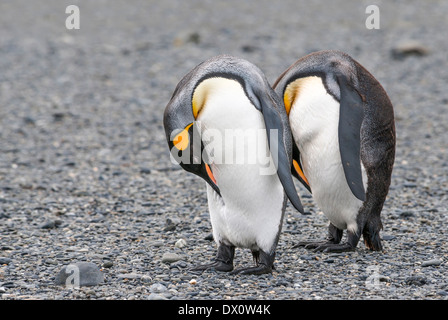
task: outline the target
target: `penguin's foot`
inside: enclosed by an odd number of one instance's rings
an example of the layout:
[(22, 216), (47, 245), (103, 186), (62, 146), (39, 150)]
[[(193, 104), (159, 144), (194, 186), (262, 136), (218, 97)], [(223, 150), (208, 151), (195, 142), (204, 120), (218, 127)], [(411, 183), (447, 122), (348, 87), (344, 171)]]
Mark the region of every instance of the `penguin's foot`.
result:
[(323, 246), (328, 246), (335, 245), (339, 244), (342, 238), (343, 230), (339, 229), (336, 227), (331, 223), (330, 222), (328, 229), (328, 235), (326, 239), (327, 240), (315, 241), (302, 241), (293, 246), (293, 248), (304, 247), (307, 249), (316, 249)]
[(293, 246), (293, 248), (302, 247), (306, 249), (311, 249), (316, 252), (342, 252), (351, 251), (355, 250), (356, 246), (357, 245), (354, 245), (349, 242), (343, 243), (335, 242), (332, 240), (326, 240), (324, 241), (304, 241), (300, 242)]
[(250, 267), (240, 268), (235, 270), (230, 273), (233, 274), (244, 274), (248, 275), (252, 274), (257, 275), (271, 273), (274, 268), (275, 251), (270, 254), (265, 253), (262, 249), (258, 251), (252, 251), (252, 253), (256, 266)]
[(356, 249), (351, 244), (347, 243), (337, 244), (331, 243), (327, 243), (316, 247), (314, 250), (316, 252), (336, 253), (353, 251)]
[(251, 267), (241, 268), (235, 270), (229, 273), (232, 274), (239, 274), (252, 275), (250, 274), (259, 275), (263, 274), (272, 273), (273, 268), (263, 264), (259, 264), (259, 265)]
[(299, 242), (292, 247), (294, 248), (303, 247), (306, 249), (315, 249), (322, 246), (333, 244), (335, 244), (334, 242), (326, 240), (322, 240), (324, 241), (303, 241)]
[(293, 246), (293, 248), (302, 247), (306, 249), (311, 249), (316, 252), (331, 252), (335, 253), (340, 252), (346, 252), (355, 250), (355, 247), (348, 243), (342, 243), (342, 244), (329, 241), (318, 241), (314, 242), (310, 241), (303, 241)]
[[(315, 248), (315, 251), (330, 252), (336, 253), (354, 251), (356, 248), (360, 238), (359, 234), (362, 233), (358, 230), (354, 231), (347, 230), (347, 238), (345, 243), (339, 243), (342, 237), (330, 237), (328, 243), (322, 245)], [(338, 231), (338, 235), (342, 236), (342, 230)], [(330, 236), (332, 233), (330, 230)]]
[(213, 262), (208, 264), (198, 265), (191, 268), (189, 270), (194, 272), (195, 271), (201, 271), (201, 272), (209, 269), (213, 269), (219, 271), (225, 272), (229, 272), (233, 270), (233, 263), (229, 263), (224, 261), (217, 260)]
[(202, 271), (206, 270), (211, 269), (224, 272), (228, 272), (233, 270), (233, 262), (235, 250), (234, 246), (223, 244), (221, 243), (218, 247), (217, 255), (214, 262), (208, 264), (200, 265), (190, 268), (190, 271)]

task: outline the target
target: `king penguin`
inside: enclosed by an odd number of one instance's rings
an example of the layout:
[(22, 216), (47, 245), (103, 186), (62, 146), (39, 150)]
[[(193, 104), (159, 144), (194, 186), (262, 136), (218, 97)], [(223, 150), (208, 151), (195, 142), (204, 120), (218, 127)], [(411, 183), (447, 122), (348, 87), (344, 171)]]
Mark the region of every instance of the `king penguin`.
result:
[[(382, 250), (380, 235), (382, 224), (380, 215), (389, 189), (395, 154), (395, 130), (393, 106), (386, 92), (377, 80), (361, 65), (347, 54), (339, 51), (327, 50), (312, 53), (298, 60), (292, 65), (278, 78), (273, 87), (279, 96), (283, 98), (294, 140), (292, 173), (311, 192), (316, 203), (330, 221), (327, 239), (322, 241), (301, 241), (294, 247), (303, 246), (316, 251), (339, 252), (355, 250), (362, 234), (366, 248), (377, 251)], [(341, 242), (345, 228), (347, 232), (346, 242)]]
[[(206, 180), (207, 198), (214, 239), (217, 245), (217, 253), (215, 259), (209, 264), (195, 266), (190, 270), (201, 271), (208, 269), (243, 274), (260, 274), (272, 272), (277, 245), (288, 198), (297, 210), (304, 213), (291, 173), (292, 157), (292, 138), (285, 109), (282, 101), (271, 87), (260, 69), (246, 60), (228, 55), (219, 55), (203, 62), (186, 74), (177, 86), (164, 112), (164, 127), (172, 158), (184, 169)], [(250, 249), (256, 266), (245, 267), (234, 270), (233, 261), (236, 247)], [(269, 161), (259, 161), (253, 157), (259, 153), (263, 154), (263, 149)], [(238, 157), (226, 158), (228, 154)]]

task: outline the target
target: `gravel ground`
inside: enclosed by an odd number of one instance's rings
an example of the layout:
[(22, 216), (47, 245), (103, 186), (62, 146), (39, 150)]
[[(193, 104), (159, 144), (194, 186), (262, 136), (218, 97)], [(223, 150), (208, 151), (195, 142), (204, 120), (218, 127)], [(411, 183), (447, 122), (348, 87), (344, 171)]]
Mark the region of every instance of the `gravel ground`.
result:
[[(448, 127), (448, 80), (447, 1), (374, 1), (380, 8), (380, 30), (368, 30), (365, 25), (367, 1), (233, 1), (36, 1), (0, 1), (0, 298), (5, 299), (266, 299), (448, 299), (447, 267), (448, 183), (447, 133)], [(327, 254), (291, 248), (299, 240), (324, 237), (329, 223), (304, 188), (298, 185), (305, 208), (313, 214), (304, 218), (288, 205), (276, 260), (276, 269), (271, 275), (243, 276), (212, 272), (192, 274), (187, 269), (194, 264), (208, 262), (217, 249), (210, 239), (211, 229), (203, 181), (171, 164), (162, 126), (162, 114), (175, 86), (182, 76), (201, 61), (220, 53), (228, 53), (248, 59), (260, 67), (271, 81), (299, 57), (320, 49), (340, 49), (351, 55), (373, 73), (386, 89), (395, 107), (397, 132), (397, 151), (391, 189), (383, 210), (383, 252), (368, 252), (361, 242), (355, 252), (340, 254)], [(95, 263), (104, 275), (104, 282), (75, 289), (55, 284), (55, 278), (63, 267), (76, 262)], [(80, 30), (67, 30), (65, 9), (68, 4), (79, 4), (81, 19)], [(235, 261), (237, 267), (251, 262), (250, 251), (239, 249)]]

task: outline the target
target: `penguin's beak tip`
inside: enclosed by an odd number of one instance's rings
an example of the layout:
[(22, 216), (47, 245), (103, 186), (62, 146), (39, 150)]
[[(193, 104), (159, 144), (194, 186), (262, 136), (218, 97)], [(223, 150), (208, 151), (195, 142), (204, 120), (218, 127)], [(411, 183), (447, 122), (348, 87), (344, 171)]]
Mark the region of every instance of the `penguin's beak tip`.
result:
[(205, 162), (205, 167), (208, 179), (210, 184), (215, 191), (221, 196), (220, 190), (218, 186), (217, 187), (217, 182), (215, 177), (210, 167), (211, 166), (206, 163)]
[(205, 165), (205, 166), (207, 174), (210, 180), (216, 185), (217, 183), (212, 171), (210, 167), (206, 162)]

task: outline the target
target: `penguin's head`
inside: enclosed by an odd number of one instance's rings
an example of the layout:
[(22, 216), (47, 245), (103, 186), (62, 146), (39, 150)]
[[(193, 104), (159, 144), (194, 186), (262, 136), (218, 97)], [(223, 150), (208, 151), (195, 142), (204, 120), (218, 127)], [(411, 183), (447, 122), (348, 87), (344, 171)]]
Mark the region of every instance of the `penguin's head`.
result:
[(204, 144), (201, 136), (200, 123), (196, 121), (198, 113), (194, 108), (193, 97), (177, 87), (173, 95), (165, 110), (164, 117), (164, 124), (166, 136), (171, 155), (171, 159), (181, 166), (185, 170), (197, 175), (202, 178), (220, 195), (220, 191), (215, 178), (211, 169), (209, 160), (207, 154), (204, 149)]

